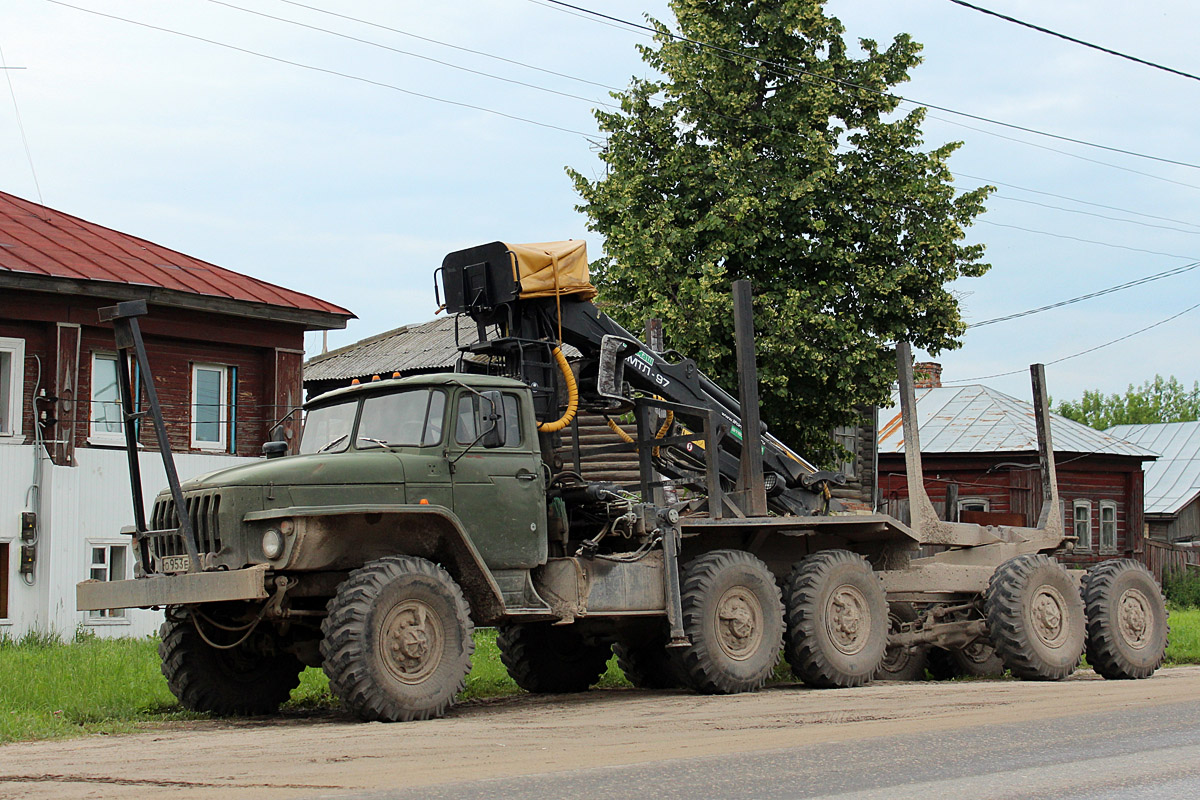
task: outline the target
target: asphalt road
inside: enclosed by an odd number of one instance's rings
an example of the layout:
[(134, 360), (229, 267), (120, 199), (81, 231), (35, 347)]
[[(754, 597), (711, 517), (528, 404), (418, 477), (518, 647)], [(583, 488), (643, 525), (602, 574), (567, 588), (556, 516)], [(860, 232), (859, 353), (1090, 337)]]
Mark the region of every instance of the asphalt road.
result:
[(1200, 665), (1161, 670), (1147, 681), (1106, 681), (1087, 670), (1059, 683), (992, 681), (870, 684), (856, 689), (818, 690), (788, 684), (747, 695), (705, 696), (685, 692), (593, 691), (577, 695), (521, 696), (455, 706), (444, 719), (404, 724), (361, 723), (340, 712), (159, 724), (137, 734), (0, 745), (0, 797), (5, 800), (164, 799), (168, 800), (339, 798), (379, 800), (502, 798), (641, 800), (822, 797), (951, 800), (959, 798), (1200, 798)]
[(496, 780), (462, 782), (410, 790), (370, 792), (348, 796), (373, 800), (439, 800), (581, 798), (674, 800), (678, 798), (760, 798), (764, 800), (831, 797), (852, 800), (914, 798), (1055, 798), (1063, 800), (1106, 800), (1110, 798), (1200, 799), (1200, 699), (1146, 709), (1113, 711), (937, 732), (921, 736), (899, 735), (738, 754), (657, 761), (631, 766), (595, 768)]

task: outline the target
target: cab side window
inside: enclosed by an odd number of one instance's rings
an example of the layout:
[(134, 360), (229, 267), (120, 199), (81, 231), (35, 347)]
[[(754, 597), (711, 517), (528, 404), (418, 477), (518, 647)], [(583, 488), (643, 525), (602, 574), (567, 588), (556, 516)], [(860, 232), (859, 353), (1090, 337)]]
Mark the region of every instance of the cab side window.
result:
[[(475, 394), (464, 394), (459, 398), (456, 416), (456, 444), (469, 445), (476, 441), (480, 427), (480, 409), (481, 399)], [(515, 395), (503, 394), (506, 428), (506, 439), (505, 448), (521, 447), (522, 437), (519, 402)]]

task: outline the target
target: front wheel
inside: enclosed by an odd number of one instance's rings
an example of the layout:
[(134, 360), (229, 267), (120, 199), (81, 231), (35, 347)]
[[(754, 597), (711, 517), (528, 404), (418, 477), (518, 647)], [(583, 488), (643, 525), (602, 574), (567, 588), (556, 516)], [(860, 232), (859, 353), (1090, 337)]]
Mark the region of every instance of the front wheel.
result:
[(1103, 562), (1090, 570), (1084, 579), (1081, 591), (1086, 610), (1087, 628), (1086, 650), (1088, 661), (1097, 673), (1108, 679), (1139, 679), (1151, 676), (1163, 662), (1169, 632), (1165, 600), (1153, 575), (1141, 563), (1128, 559), (1117, 559)]
[[(277, 710), (298, 684), (303, 665), (295, 656), (280, 649), (278, 640), (267, 625), (231, 631), (224, 628), (241, 627), (214, 620), (197, 609), (184, 613), (172, 607), (160, 629), (161, 669), (170, 690), (186, 709), (224, 716), (269, 714)], [(203, 636), (200, 626), (206, 626)]]
[(885, 657), (890, 622), (886, 597), (882, 584), (867, 561), (857, 554), (844, 550), (828, 550), (813, 554), (798, 562), (788, 579), (785, 592), (788, 627), (786, 656), (794, 674), (807, 684), (821, 688), (844, 688), (862, 685), (875, 675)]
[(1004, 664), (1015, 676), (1029, 680), (1060, 680), (1070, 675), (1078, 664), (1084, 648), (1085, 630), (1084, 607), (1075, 583), (1063, 567), (1045, 554), (1015, 556), (999, 566), (990, 580), (985, 596), (985, 607), (992, 644)]
[(321, 654), (332, 692), (355, 714), (367, 721), (407, 721), (441, 716), (464, 685), (474, 647), (473, 627), (462, 591), (444, 569), (429, 561), (417, 557), (391, 556), (372, 561), (350, 574), (327, 605), (328, 613), (322, 624)]
[[(888, 645), (885, 650), (885, 655), (874, 677), (878, 680), (909, 681), (916, 681), (924, 679), (930, 651), (929, 645), (921, 645), (910, 647)], [(911, 603), (903, 602), (889, 603), (889, 633), (900, 633), (904, 624), (914, 622), (918, 616)]]

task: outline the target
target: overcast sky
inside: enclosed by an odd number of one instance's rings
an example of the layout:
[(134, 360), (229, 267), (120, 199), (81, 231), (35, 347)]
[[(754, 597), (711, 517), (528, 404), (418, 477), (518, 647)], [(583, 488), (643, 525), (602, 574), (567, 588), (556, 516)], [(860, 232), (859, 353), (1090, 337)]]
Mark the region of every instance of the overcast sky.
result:
[[(7, 0), (0, 23), (0, 40), (13, 89), (44, 204), (235, 270), (339, 303), (359, 315), (346, 330), (329, 333), (330, 348), (433, 316), (432, 272), (448, 251), (485, 242), (585, 238), (594, 257), (604, 243), (587, 230), (564, 166), (595, 175), (601, 166), (587, 137), (597, 132), (590, 108), (646, 70), (633, 49), (645, 36), (534, 0), (425, 1), (303, 0), (306, 4), (402, 31), (405, 35), (273, 0), (71, 0), (72, 5), (317, 68), (323, 72), (38, 0)], [(988, 182), (1000, 187), (969, 238), (986, 244), (990, 274), (958, 283), (966, 319), (977, 322), (1071, 298), (1200, 260), (1200, 169), (1109, 152), (932, 110), (925, 128), (927, 145), (965, 142), (949, 164), (964, 189)], [(850, 40), (908, 33), (924, 45), (925, 62), (898, 91), (913, 100), (1029, 128), (1167, 159), (1199, 164), (1200, 82), (1122, 60), (940, 0), (831, 0), (828, 11), (843, 20)], [(962, 349), (940, 355), (947, 382), (1020, 371), (980, 382), (1027, 399), (1027, 364), (1056, 361), (1160, 322), (1198, 303), (1199, 269), (1068, 307), (968, 331)], [(1194, 34), (1200, 30), (1200, 5), (1180, 1), (976, 0), (984, 7), (1193, 74), (1200, 74)], [(1054, 398), (1076, 397), (1087, 387), (1114, 392), (1162, 373), (1191, 383), (1198, 377), (1200, 308), (1114, 345), (1047, 367)], [(0, 189), (37, 201), (38, 195), (7, 83), (0, 82)], [(669, 18), (662, 0), (579, 0), (579, 4), (625, 19)], [(533, 65), (563, 77), (420, 40), (419, 36)], [(520, 86), (394, 51), (398, 50), (543, 88)], [(245, 12), (239, 7), (356, 37), (356, 41)], [(320, 353), (321, 335), (309, 334), (308, 354)]]

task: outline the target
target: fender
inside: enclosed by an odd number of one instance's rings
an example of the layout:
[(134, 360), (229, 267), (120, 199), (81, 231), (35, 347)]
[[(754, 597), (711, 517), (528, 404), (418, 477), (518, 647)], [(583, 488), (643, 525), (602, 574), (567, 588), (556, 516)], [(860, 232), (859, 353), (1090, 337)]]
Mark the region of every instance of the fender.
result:
[(505, 606), (500, 588), (456, 515), (444, 506), (408, 504), (355, 504), (330, 506), (299, 506), (251, 512), (243, 517), (245, 525), (262, 529), (275, 528), (285, 533), (285, 551), (269, 564), (276, 571), (317, 571), (354, 569), (372, 560), (399, 553), (425, 558), (443, 565), (463, 590), (478, 624), (490, 624), (505, 616)]

